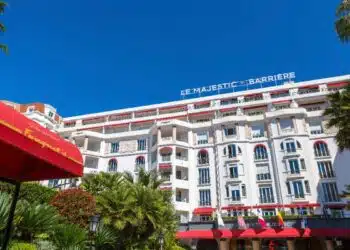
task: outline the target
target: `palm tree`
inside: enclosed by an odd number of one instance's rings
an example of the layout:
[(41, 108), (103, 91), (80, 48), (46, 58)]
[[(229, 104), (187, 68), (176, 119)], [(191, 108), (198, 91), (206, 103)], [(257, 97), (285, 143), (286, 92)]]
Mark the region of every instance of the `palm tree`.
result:
[(52, 238), (53, 244), (58, 248), (56, 249), (65, 250), (84, 250), (86, 246), (87, 238), (87, 234), (86, 230), (74, 224), (61, 224), (57, 226), (56, 226), (53, 233)]
[(344, 42), (348, 42), (350, 39), (350, 1), (348, 0), (342, 0), (336, 11), (336, 15), (338, 18), (335, 24), (336, 30), (341, 41)]
[(16, 229), (20, 235), (20, 239), (28, 242), (32, 242), (33, 238), (36, 234), (45, 233), (50, 233), (54, 228), (60, 222), (61, 218), (58, 214), (55, 208), (47, 204), (29, 203), (25, 201), (21, 201), (19, 205), (18, 214), (18, 221), (16, 224)]
[(7, 220), (9, 214), (11, 199), (10, 201), (10, 196), (6, 193), (4, 193), (0, 192), (0, 232), (5, 229)]
[(338, 131), (335, 138), (339, 149), (341, 152), (345, 149), (350, 149), (350, 84), (344, 90), (332, 94), (328, 96), (329, 101), (330, 105), (325, 111), (323, 115), (330, 118), (327, 125), (328, 128), (335, 127)]
[(94, 195), (97, 195), (103, 191), (112, 190), (116, 188), (121, 184), (124, 183), (124, 175), (121, 173), (108, 173), (102, 172), (94, 176), (93, 174), (84, 176), (81, 186), (84, 190)]
[(138, 173), (138, 177), (136, 183), (152, 189), (156, 189), (160, 187), (160, 186), (164, 181), (163, 179), (159, 178), (159, 176), (156, 171), (148, 171), (148, 172), (142, 168), (140, 168)]
[[(0, 1), (0, 15), (4, 14), (5, 8), (7, 5), (4, 1)], [(6, 53), (8, 52), (8, 49), (6, 45), (4, 44), (0, 44), (0, 50), (1, 50)], [(1, 22), (0, 25), (0, 33), (1, 33), (5, 32), (6, 28), (5, 27)]]

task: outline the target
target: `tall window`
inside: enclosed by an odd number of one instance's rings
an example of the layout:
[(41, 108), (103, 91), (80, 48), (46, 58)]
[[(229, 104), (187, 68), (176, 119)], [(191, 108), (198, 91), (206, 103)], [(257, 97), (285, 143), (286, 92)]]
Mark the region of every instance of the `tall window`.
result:
[(274, 203), (274, 199), (272, 185), (264, 185), (259, 187), (260, 203)]
[(280, 143), (281, 150), (284, 150), (288, 152), (289, 153), (291, 153), (296, 152), (296, 148), (301, 149), (301, 145), (299, 141), (292, 139), (287, 139)]
[(140, 151), (146, 150), (147, 145), (146, 143), (146, 139), (141, 139), (137, 140), (137, 150)]
[(320, 178), (331, 178), (335, 177), (335, 173), (334, 173), (331, 161), (319, 161), (318, 163), (317, 161), (319, 173)]
[(305, 188), (305, 192), (308, 194), (312, 193), (311, 192), (310, 184), (308, 180), (305, 180), (304, 182)]
[(304, 192), (303, 185), (302, 181), (294, 181), (293, 184), (294, 197), (297, 198), (304, 198), (305, 196)]
[(240, 190), (240, 186), (238, 185), (233, 185), (231, 188), (231, 197), (232, 201), (240, 201), (241, 199)]
[(257, 172), (256, 179), (259, 180), (271, 180), (271, 175), (269, 169), (269, 165), (267, 164), (259, 164), (255, 167), (257, 167)]
[(197, 144), (208, 144), (208, 132), (206, 131), (202, 131), (204, 132), (198, 132), (197, 135)]
[[(228, 156), (229, 158), (233, 158), (237, 157), (237, 154), (241, 154), (242, 152), (240, 147), (235, 145), (236, 144), (232, 144), (227, 146)], [(226, 148), (224, 148), (224, 155), (226, 155)]]
[(286, 149), (288, 153), (292, 152), (296, 152), (296, 148), (295, 143), (294, 141), (289, 141), (287, 142), (286, 143)]
[(329, 152), (327, 144), (323, 142), (316, 142), (314, 145), (314, 152), (316, 157), (330, 156)]
[(211, 184), (210, 183), (210, 175), (209, 168), (200, 168), (198, 169), (199, 173), (199, 185)]
[(199, 151), (198, 156), (198, 164), (201, 165), (205, 164), (209, 164), (209, 156), (207, 151), (203, 149)]
[(141, 168), (144, 168), (145, 166), (145, 158), (142, 156), (138, 156), (135, 161), (136, 168), (137, 170)]
[(291, 174), (299, 174), (300, 172), (299, 163), (297, 159), (292, 159), (288, 161), (289, 165), (289, 169)]
[(115, 159), (111, 159), (110, 161), (109, 159), (108, 166), (108, 171), (111, 172), (116, 172), (117, 170), (117, 160)]
[(330, 182), (328, 183), (322, 183), (322, 187), (324, 195), (324, 201), (327, 202), (335, 202), (339, 201), (339, 196), (337, 186), (335, 182)]
[(254, 152), (255, 160), (260, 160), (267, 159), (268, 157), (266, 147), (263, 145), (257, 145), (255, 148)]
[(264, 124), (254, 124), (251, 126), (251, 130), (252, 136), (254, 138), (264, 137)]
[(238, 178), (238, 166), (237, 164), (235, 165), (229, 167), (230, 178)]
[(245, 197), (246, 195), (246, 185), (244, 184), (241, 185), (242, 196)]
[(113, 142), (115, 143), (111, 143), (111, 151), (109, 152), (114, 153), (120, 152), (119, 151), (119, 142)]
[(200, 206), (210, 206), (211, 204), (211, 194), (209, 189), (204, 189), (206, 190), (200, 190), (199, 193), (200, 200), (199, 203)]
[(284, 132), (291, 132), (293, 129), (293, 123), (292, 119), (280, 119), (280, 127), (283, 133)]

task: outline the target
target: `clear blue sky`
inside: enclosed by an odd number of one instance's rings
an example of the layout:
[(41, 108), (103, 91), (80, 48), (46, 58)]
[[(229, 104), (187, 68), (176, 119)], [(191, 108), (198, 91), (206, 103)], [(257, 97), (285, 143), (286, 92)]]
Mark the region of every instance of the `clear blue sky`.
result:
[(264, 1), (258, 0), (202, 1), (168, 1), (66, 0), (57, 1), (45, 0), (9, 0), (10, 7), (1, 19), (7, 26), (8, 30), (0, 39), (8, 44), (10, 49), (10, 56), (0, 55), (0, 98), (25, 103), (37, 101), (53, 104), (63, 116), (68, 116), (169, 101), (180, 99), (180, 89), (255, 77), (282, 72), (296, 71), (298, 81), (350, 73), (350, 44), (344, 45), (339, 42), (334, 31), (335, 9), (339, 0), (274, 0)]

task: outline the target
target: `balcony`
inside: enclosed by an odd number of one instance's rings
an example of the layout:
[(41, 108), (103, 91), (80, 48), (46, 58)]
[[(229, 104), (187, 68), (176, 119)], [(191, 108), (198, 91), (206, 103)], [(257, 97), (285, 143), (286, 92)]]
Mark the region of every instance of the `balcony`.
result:
[(304, 177), (299, 169), (299, 171), (295, 170), (297, 171), (287, 171), (285, 172), (286, 176), (286, 177), (288, 180), (291, 179), (297, 179), (304, 178)]
[(296, 150), (284, 150), (284, 156), (285, 158), (292, 157), (296, 157), (300, 156), (300, 151), (302, 150), (298, 149), (294, 149)]
[(259, 203), (262, 204), (268, 204), (275, 203), (274, 197), (259, 197)]
[[(333, 230), (327, 230), (329, 237), (348, 237), (348, 231), (350, 228), (350, 218), (330, 218), (326, 219), (320, 216), (315, 215), (313, 216), (307, 216), (307, 230), (309, 230), (309, 234), (315, 237), (325, 237), (328, 236), (324, 234), (324, 229), (335, 229)], [(278, 232), (283, 234), (280, 230), (289, 230), (293, 228), (297, 230), (292, 237), (300, 237), (300, 233), (303, 233), (305, 230), (302, 225), (305, 225), (303, 218), (296, 216), (284, 216), (284, 224), (285, 224), (283, 229), (279, 226), (277, 220), (275, 216), (269, 218), (265, 218), (267, 225), (267, 230), (271, 230), (271, 233), (276, 235), (278, 239), (277, 228)], [(191, 221), (191, 222), (179, 224), (178, 231), (182, 232), (191, 231), (210, 230), (214, 230), (218, 228), (217, 221), (203, 221), (199, 222)], [(224, 217), (223, 219), (225, 223), (225, 229), (233, 230), (237, 230), (241, 230), (237, 220), (230, 217)], [(257, 217), (255, 218), (244, 218), (247, 230), (261, 229), (260, 223), (257, 223)], [(333, 231), (334, 235), (331, 234)]]
[(272, 179), (271, 178), (271, 174), (269, 173), (265, 173), (261, 174), (257, 174), (256, 176), (256, 180), (259, 182), (263, 182), (268, 181), (269, 183)]
[(198, 202), (199, 206), (204, 207), (210, 207), (211, 206), (211, 202), (210, 201), (206, 201), (200, 200)]
[(242, 202), (241, 197), (237, 196), (233, 197), (226, 198), (228, 199), (228, 204), (231, 205), (235, 205), (242, 204)]

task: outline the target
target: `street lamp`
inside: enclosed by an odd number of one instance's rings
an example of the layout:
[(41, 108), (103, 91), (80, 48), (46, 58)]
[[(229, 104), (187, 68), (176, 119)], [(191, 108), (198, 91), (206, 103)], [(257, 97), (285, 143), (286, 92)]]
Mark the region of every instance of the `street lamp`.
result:
[[(91, 216), (89, 219), (89, 230), (91, 234), (91, 235), (95, 233), (96, 233), (97, 230), (99, 225), (100, 219), (100, 215), (96, 214), (98, 215)], [(91, 239), (90, 249), (93, 249), (93, 240)]]
[(160, 250), (163, 250), (164, 240), (164, 235), (162, 232), (159, 234), (159, 238)]

